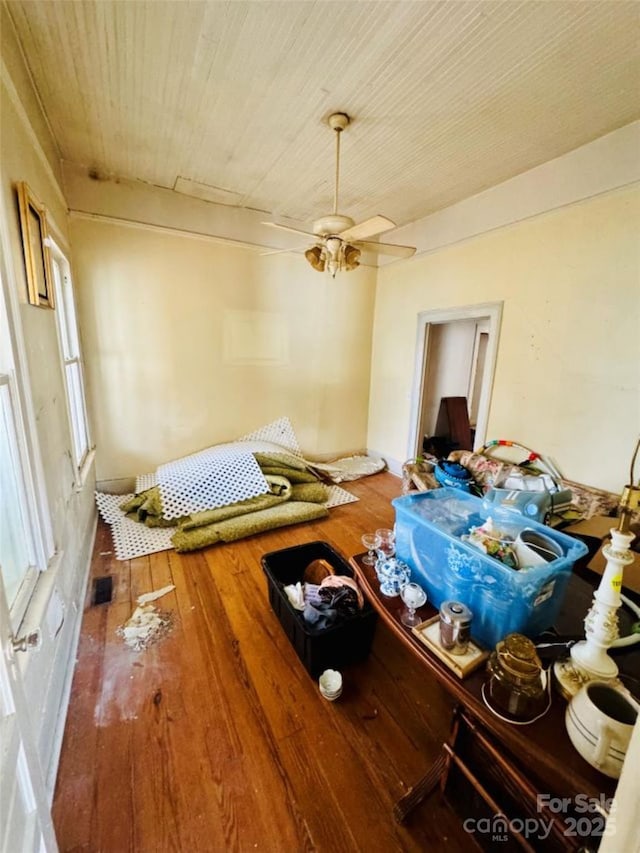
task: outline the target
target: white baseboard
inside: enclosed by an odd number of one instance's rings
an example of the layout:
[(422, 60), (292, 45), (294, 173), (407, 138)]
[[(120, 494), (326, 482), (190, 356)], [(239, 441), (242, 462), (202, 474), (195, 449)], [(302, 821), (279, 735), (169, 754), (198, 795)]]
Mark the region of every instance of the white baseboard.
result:
[[(93, 525), (89, 532), (88, 540), (88, 550), (84, 550), (86, 555), (84, 577), (81, 587), (81, 593), (78, 597), (77, 610), (74, 614), (75, 622), (73, 629), (73, 634), (70, 645), (68, 661), (55, 730), (53, 734), (51, 756), (45, 781), (46, 789), (49, 799), (49, 805), (52, 804), (65, 727), (70, 699), (81, 629), (83, 618), (87, 587), (89, 582), (91, 563), (94, 549), (97, 530), (97, 515), (95, 515)], [(76, 601), (72, 605), (76, 607)]]
[(135, 477), (129, 477), (127, 478), (109, 479), (96, 482), (96, 489), (98, 492), (102, 492), (110, 494), (128, 494), (134, 492), (136, 479)]

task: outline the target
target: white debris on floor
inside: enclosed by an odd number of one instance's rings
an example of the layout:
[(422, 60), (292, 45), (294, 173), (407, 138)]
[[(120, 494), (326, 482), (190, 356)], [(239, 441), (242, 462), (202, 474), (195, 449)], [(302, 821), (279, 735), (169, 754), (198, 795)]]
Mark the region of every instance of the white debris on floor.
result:
[(175, 589), (175, 585), (168, 585), (158, 590), (140, 595), (137, 599), (137, 604), (142, 606), (154, 601)]
[(135, 651), (141, 651), (166, 636), (173, 629), (173, 617), (171, 613), (160, 611), (151, 603), (161, 597), (175, 589), (175, 585), (169, 585), (161, 589), (138, 596), (136, 608), (127, 622), (118, 629), (117, 633), (123, 637), (125, 644)]

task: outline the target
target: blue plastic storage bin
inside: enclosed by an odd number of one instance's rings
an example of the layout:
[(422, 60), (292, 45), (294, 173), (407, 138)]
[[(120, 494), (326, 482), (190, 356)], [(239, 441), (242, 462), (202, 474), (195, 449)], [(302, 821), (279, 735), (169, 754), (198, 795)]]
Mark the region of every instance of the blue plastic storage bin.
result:
[[(532, 637), (551, 627), (558, 613), (574, 562), (588, 552), (584, 543), (554, 529), (527, 519), (512, 511), (484, 505), (482, 499), (455, 489), (446, 487), (408, 495), (392, 500), (396, 515), (396, 555), (410, 566), (414, 579), (423, 585), (432, 604), (438, 608), (444, 600), (459, 600), (473, 611), (472, 636), (490, 648), (510, 632), (516, 631)], [(459, 538), (491, 516), (495, 526), (514, 538), (524, 528), (536, 530), (555, 541), (562, 550), (562, 556), (542, 565), (520, 570), (512, 569)]]

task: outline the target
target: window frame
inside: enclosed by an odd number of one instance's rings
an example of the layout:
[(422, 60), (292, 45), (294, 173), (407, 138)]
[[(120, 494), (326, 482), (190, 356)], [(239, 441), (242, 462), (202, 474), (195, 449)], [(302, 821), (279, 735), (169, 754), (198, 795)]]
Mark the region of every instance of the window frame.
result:
[(0, 402), (0, 416), (6, 419), (9, 435), (11, 463), (10, 477), (18, 497), (22, 531), (26, 538), (27, 564), (15, 597), (8, 605), (12, 631), (17, 631), (24, 618), (41, 573), (45, 571), (55, 550), (47, 499), (37, 453), (37, 443), (32, 445), (31, 440), (35, 434), (35, 425), (25, 415), (25, 406), (31, 406), (30, 389), (20, 368), (24, 355), (20, 336), (16, 332), (15, 318), (17, 313), (16, 301), (8, 281), (4, 250), (5, 246), (4, 224), (0, 232), (0, 381), (3, 398)]
[(53, 238), (49, 237), (47, 241), (50, 255), (60, 358), (64, 382), (67, 413), (73, 457), (75, 486), (81, 488), (86, 478), (94, 450), (87, 407), (83, 360), (73, 282), (69, 260)]
[[(11, 479), (17, 496), (21, 528), (20, 534), (24, 537), (24, 542), (27, 561), (16, 595), (8, 604), (13, 631), (17, 629), (25, 614), (40, 573), (36, 551), (36, 532), (33, 527), (28, 496), (28, 486), (24, 464), (23, 448), (21, 440), (19, 410), (16, 397), (15, 377), (9, 372), (1, 372), (0, 377), (0, 418), (4, 418), (8, 428), (9, 454), (11, 458), (10, 471), (7, 479)], [(2, 483), (5, 476), (3, 472)]]

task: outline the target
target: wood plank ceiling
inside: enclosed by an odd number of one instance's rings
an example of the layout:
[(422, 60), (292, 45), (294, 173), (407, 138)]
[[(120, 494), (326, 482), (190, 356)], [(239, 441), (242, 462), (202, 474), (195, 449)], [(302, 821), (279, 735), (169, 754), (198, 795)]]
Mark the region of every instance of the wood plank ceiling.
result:
[(381, 212), (402, 225), (483, 190), (637, 119), (640, 114), (639, 2), (492, 2), (403, 2), (272, 2), (268, 0), (217, 2), (146, 2), (142, 0), (63, 2), (21, 1), (7, 3), (62, 159), (108, 175), (141, 180), (163, 187), (207, 194), (212, 199), (308, 223), (333, 208), (334, 140), (325, 122), (331, 111), (347, 111), (355, 120), (343, 137), (341, 211), (359, 220)]

